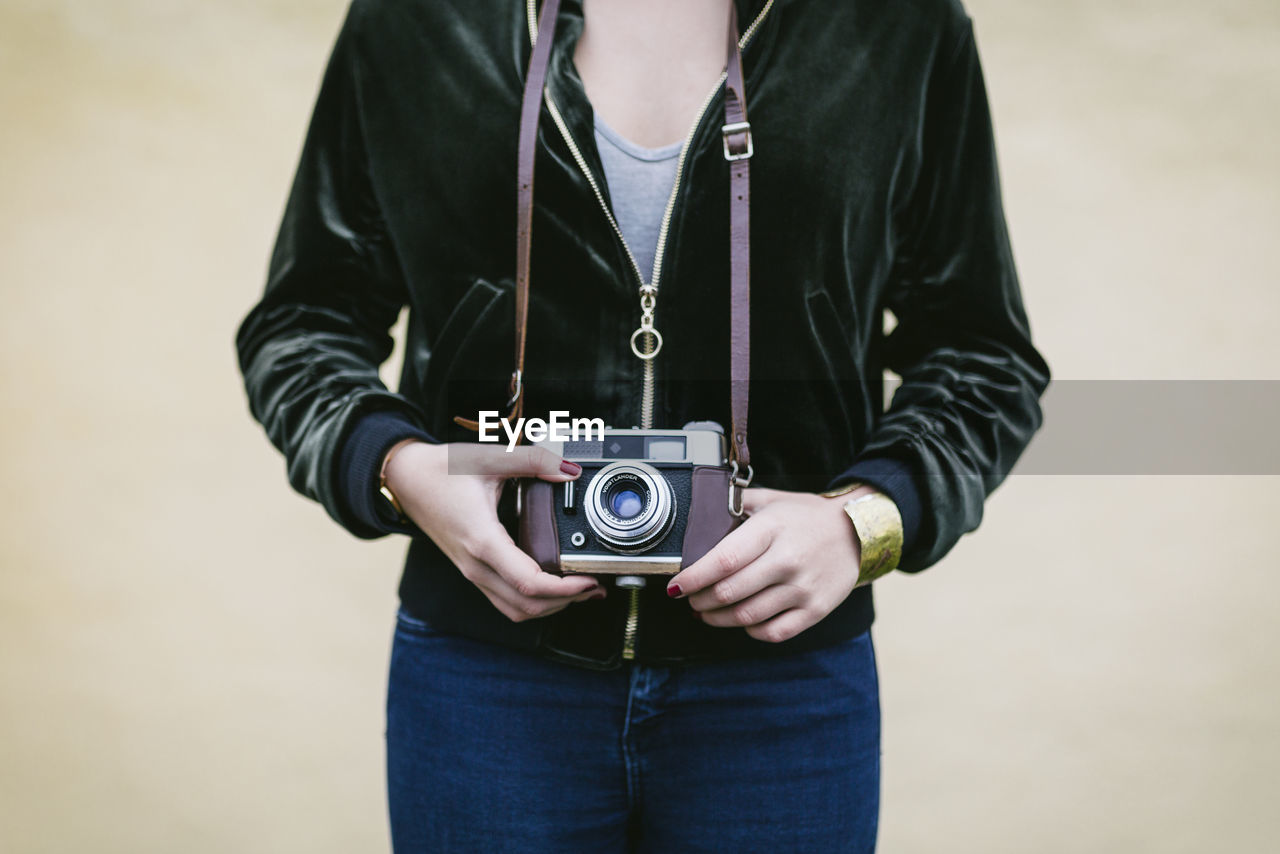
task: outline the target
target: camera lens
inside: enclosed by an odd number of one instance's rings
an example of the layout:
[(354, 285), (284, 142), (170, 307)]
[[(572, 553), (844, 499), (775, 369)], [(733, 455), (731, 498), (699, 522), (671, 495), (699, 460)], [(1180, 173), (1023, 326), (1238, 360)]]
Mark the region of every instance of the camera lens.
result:
[(659, 543), (671, 528), (675, 515), (675, 499), (669, 482), (659, 471), (645, 463), (634, 461), (616, 461), (603, 467), (588, 483), (584, 510), (589, 525), (603, 544), (611, 550), (625, 554), (636, 554), (649, 550)]
[(644, 506), (644, 500), (641, 494), (634, 485), (621, 482), (611, 487), (608, 502), (614, 514), (621, 519), (632, 519), (642, 511)]

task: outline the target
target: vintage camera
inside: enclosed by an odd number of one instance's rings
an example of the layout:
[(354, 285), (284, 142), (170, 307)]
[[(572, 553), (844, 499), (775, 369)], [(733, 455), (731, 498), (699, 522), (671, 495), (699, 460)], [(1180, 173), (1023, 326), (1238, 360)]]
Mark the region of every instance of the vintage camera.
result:
[(724, 429), (716, 422), (690, 422), (678, 430), (607, 428), (586, 441), (543, 441), (535, 443), (583, 466), (578, 480), (554, 484), (544, 481), (526, 481), (522, 486), (520, 514), (520, 545), (548, 572), (618, 575), (673, 574), (702, 555), (740, 521), (730, 510), (730, 473)]

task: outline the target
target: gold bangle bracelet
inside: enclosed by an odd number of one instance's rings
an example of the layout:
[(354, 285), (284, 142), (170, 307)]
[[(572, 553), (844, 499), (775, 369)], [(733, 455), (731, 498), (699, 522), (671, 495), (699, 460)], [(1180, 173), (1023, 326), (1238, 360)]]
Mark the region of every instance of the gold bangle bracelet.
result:
[(883, 493), (875, 492), (859, 496), (845, 503), (842, 507), (852, 522), (860, 543), (860, 564), (857, 585), (864, 585), (896, 569), (900, 562), (903, 543), (903, 526), (900, 513), (895, 503)]
[(823, 492), (817, 494), (825, 497), (832, 498), (847, 494), (858, 488), (867, 485), (858, 481), (853, 481)]
[(407, 438), (398, 442), (389, 449), (384, 457), (379, 476), (379, 492), (387, 501), (396, 514), (398, 520), (402, 522), (408, 521), (401, 504), (388, 485), (387, 476), (387, 471), (391, 461), (395, 454), (404, 447), (419, 440), (415, 438)]

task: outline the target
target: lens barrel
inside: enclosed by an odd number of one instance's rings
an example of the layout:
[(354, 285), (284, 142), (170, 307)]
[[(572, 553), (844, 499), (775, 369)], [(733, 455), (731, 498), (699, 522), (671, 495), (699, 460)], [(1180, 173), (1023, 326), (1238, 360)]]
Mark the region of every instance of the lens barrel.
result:
[(675, 518), (676, 502), (670, 484), (660, 472), (645, 463), (633, 461), (617, 461), (604, 466), (589, 483), (584, 503), (587, 522), (600, 541), (609, 549), (624, 554), (637, 554), (651, 549), (668, 533)]

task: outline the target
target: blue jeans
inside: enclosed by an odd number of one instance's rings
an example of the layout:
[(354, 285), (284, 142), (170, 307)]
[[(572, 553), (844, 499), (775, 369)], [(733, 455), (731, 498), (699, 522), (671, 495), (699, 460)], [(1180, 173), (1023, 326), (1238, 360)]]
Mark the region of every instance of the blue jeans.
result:
[(724, 852), (871, 852), (875, 846), (879, 800), (880, 712), (875, 656), (869, 632), (826, 648), (774, 657), (734, 659), (669, 667), (628, 663), (614, 671), (587, 670), (489, 643), (439, 632), (401, 612), (393, 643), (387, 705), (387, 767), (392, 838), (395, 852)]

